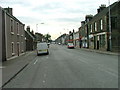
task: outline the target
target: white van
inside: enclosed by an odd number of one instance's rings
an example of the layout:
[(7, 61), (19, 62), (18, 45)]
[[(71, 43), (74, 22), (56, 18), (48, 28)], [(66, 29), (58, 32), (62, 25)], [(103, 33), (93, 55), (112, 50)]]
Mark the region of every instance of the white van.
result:
[(37, 55), (42, 54), (49, 54), (48, 46), (47, 43), (37, 43)]

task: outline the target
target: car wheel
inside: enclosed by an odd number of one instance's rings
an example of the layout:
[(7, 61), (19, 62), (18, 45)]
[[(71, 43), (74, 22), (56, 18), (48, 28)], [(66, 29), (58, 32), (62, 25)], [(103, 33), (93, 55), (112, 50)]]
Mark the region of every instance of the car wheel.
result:
[(47, 55), (49, 55), (49, 51), (47, 51)]
[(38, 56), (39, 56), (38, 52), (37, 55)]

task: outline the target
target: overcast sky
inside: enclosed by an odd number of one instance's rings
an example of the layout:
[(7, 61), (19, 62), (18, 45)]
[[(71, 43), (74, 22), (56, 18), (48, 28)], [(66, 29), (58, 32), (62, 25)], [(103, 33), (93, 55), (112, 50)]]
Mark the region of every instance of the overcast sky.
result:
[[(81, 25), (81, 21), (85, 20), (85, 15), (91, 14), (94, 15), (97, 13), (97, 10), (101, 4), (106, 4), (107, 7), (108, 5), (108, 0), (0, 0), (0, 5), (3, 9), (4, 8), (8, 7), (13, 8), (13, 15), (18, 18), (21, 22), (25, 24), (25, 26), (29, 26), (28, 25), (31, 27), (31, 31), (32, 29), (36, 32), (39, 32), (43, 34), (45, 34), (49, 33), (52, 37), (52, 39), (56, 39), (59, 36), (64, 33), (68, 33), (71, 29), (71, 32), (74, 28), (76, 32)], [(118, 0), (110, 0), (110, 2), (111, 4), (117, 1)], [(38, 24), (37, 26), (36, 28), (36, 24)], [(40, 24), (43, 23), (45, 24)]]

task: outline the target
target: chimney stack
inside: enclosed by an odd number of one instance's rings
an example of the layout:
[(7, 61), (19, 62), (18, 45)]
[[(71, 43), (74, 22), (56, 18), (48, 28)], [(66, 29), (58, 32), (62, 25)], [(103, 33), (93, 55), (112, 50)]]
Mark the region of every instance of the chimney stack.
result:
[(85, 20), (87, 22), (89, 22), (93, 17), (93, 15), (86, 15)]
[(29, 33), (30, 31), (30, 26), (26, 26), (28, 27), (26, 28)]
[(81, 21), (81, 26), (85, 25), (85, 21)]
[(7, 7), (9, 8), (4, 8), (5, 11), (10, 14), (13, 15), (13, 13), (12, 8), (11, 8)]
[(100, 8), (97, 9), (98, 14), (99, 13), (106, 8), (106, 5), (105, 4), (101, 4), (102, 5), (98, 7)]
[(75, 32), (74, 28), (73, 30), (73, 34)]
[(34, 34), (34, 31), (32, 29), (31, 33)]

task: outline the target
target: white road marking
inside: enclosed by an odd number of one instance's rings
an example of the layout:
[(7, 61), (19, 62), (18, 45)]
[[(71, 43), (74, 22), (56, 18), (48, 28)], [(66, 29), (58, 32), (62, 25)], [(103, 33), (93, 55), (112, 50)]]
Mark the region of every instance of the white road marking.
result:
[(107, 73), (108, 73), (113, 76), (118, 77), (118, 75), (114, 73), (109, 71), (104, 71)]
[(33, 63), (36, 64), (38, 60), (39, 59), (35, 59), (37, 60)]
[(107, 73), (108, 73), (113, 76), (118, 77), (118, 74), (109, 70), (109, 69), (102, 68), (98, 68), (98, 69)]
[(45, 80), (43, 80), (43, 83), (45, 83)]
[(0, 66), (0, 70), (1, 69), (5, 68), (5, 66)]

